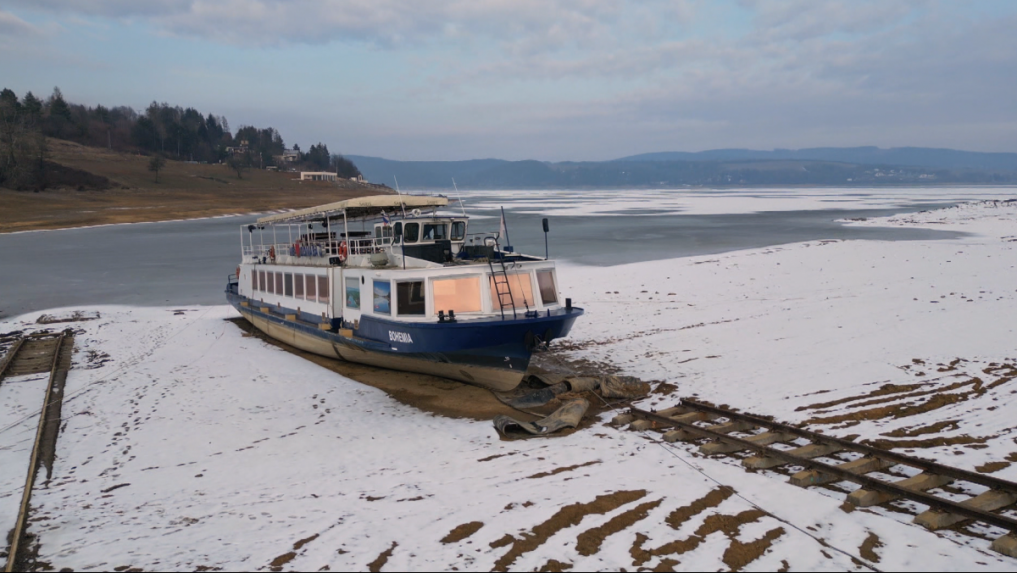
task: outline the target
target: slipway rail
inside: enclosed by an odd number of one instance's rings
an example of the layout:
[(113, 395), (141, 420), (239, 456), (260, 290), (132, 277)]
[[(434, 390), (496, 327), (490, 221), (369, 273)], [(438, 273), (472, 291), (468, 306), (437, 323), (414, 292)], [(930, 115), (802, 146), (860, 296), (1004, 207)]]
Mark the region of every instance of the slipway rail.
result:
[(64, 384), (73, 347), (73, 336), (65, 333), (34, 335), (18, 339), (0, 362), (0, 393), (5, 379), (14, 376), (50, 372), (44, 399), (40, 411), (39, 421), (30, 459), (22, 498), (8, 550), (5, 572), (26, 570), (27, 539), (25, 535), (32, 491), (39, 468), (45, 457), (53, 455), (58, 431)]
[[(682, 400), (678, 406), (659, 411), (649, 411), (633, 408), (612, 421), (617, 426), (630, 424), (630, 430), (664, 430), (663, 439), (668, 442), (706, 442), (699, 447), (701, 452), (708, 455), (752, 453), (742, 459), (742, 465), (751, 470), (796, 466), (804, 468), (791, 476), (790, 483), (804, 488), (840, 481), (852, 482), (862, 487), (847, 495), (847, 503), (863, 508), (905, 499), (930, 508), (915, 517), (914, 522), (931, 530), (938, 530), (973, 521), (1005, 529), (1009, 532), (993, 540), (992, 550), (1017, 559), (1017, 507), (1017, 483), (803, 429), (766, 418), (714, 406), (691, 400)], [(955, 501), (926, 492), (960, 482), (976, 484), (989, 490), (962, 501)], [(886, 471), (895, 466), (907, 466), (922, 471), (917, 475), (895, 482), (867, 475)], [(832, 457), (844, 453), (861, 455), (857, 459), (846, 461)]]

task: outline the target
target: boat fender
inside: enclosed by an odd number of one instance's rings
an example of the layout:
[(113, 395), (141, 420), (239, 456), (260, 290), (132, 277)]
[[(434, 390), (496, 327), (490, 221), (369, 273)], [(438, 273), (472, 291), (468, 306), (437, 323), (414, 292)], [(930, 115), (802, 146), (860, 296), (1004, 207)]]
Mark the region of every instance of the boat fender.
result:
[(339, 246), (339, 256), (342, 261), (346, 260), (348, 254), (347, 245), (346, 241), (342, 241)]

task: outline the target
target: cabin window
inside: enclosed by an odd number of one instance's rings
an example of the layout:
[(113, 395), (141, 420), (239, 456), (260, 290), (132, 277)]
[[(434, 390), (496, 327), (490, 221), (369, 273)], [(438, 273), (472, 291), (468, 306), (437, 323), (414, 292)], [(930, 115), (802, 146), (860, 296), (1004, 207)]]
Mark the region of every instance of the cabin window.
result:
[(252, 291), (259, 291), (259, 272), (256, 270), (252, 270)]
[(424, 224), (423, 229), (423, 240), (427, 241), (440, 240), (444, 240), (448, 239), (446, 231), (447, 228), (445, 224)]
[(348, 309), (360, 309), (360, 277), (347, 277), (345, 280), (345, 304)]
[(285, 296), (289, 297), (293, 296), (293, 273), (284, 273), (284, 292)]
[(462, 221), (457, 221), (452, 223), (452, 230), (450, 239), (453, 241), (462, 241), (465, 237), (466, 223)]
[(311, 301), (315, 301), (317, 298), (316, 284), (317, 278), (313, 275), (306, 275), (306, 296), (307, 300)]
[(397, 311), (399, 315), (425, 315), (425, 309), (424, 287), (422, 281), (415, 281), (413, 282), (401, 282), (397, 283)]
[(268, 289), (267, 287), (267, 292), (273, 294), (275, 293), (275, 289), (274, 272), (270, 271), (267, 274), (268, 284), (267, 282)]
[(275, 294), (280, 295), (284, 294), (283, 279), (283, 273), (279, 272), (275, 272)]
[(294, 293), (295, 297), (300, 298), (304, 298), (304, 274), (294, 274)]
[(507, 275), (507, 285), (502, 275), (498, 275), (497, 286), (494, 277), (490, 277), (490, 285), (493, 310), (497, 311), (503, 308), (509, 310), (513, 308), (513, 301), (515, 309), (520, 310), (531, 309), (535, 306), (530, 275), (527, 271), (523, 273), (511, 273)]
[(329, 303), (329, 297), (328, 276), (317, 276), (318, 286), (318, 302)]
[(543, 270), (536, 273), (538, 286), (540, 291), (541, 298), (543, 305), (553, 304), (557, 302), (557, 296), (552, 270)]
[(419, 223), (408, 223), (405, 225), (404, 236), (404, 242), (409, 243), (414, 243), (418, 241), (419, 231)]
[(433, 298), (433, 308), (435, 313), (440, 310), (447, 312), (452, 310), (457, 313), (478, 312), (482, 310), (481, 306), (480, 277), (460, 278), (434, 280), (432, 284)]
[(257, 274), (259, 278), (258, 290), (264, 292), (267, 290), (266, 281), (266, 271), (258, 271)]
[(393, 229), (394, 234), (393, 243), (399, 243), (403, 232), (403, 222), (398, 222), (394, 224)]
[(390, 281), (373, 280), (373, 311), (377, 314), (391, 314), (391, 285)]

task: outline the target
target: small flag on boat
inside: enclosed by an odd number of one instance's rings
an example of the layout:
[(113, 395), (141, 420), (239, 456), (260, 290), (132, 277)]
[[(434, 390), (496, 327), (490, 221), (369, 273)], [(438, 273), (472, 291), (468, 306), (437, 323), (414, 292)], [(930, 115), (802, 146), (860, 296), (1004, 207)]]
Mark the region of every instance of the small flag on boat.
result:
[(387, 215), (383, 210), (381, 214), (382, 215), (383, 223), (385, 226), (389, 226), (390, 222), (390, 221)]

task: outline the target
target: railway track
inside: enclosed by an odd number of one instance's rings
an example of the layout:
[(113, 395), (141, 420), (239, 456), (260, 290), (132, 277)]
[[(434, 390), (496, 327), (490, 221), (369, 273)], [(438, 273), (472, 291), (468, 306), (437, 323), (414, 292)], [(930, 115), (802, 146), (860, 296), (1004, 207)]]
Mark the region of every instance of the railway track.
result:
[[(1004, 529), (1008, 532), (992, 540), (992, 550), (1017, 559), (1017, 483), (810, 431), (762, 417), (717, 407), (692, 400), (682, 400), (677, 406), (659, 411), (649, 411), (633, 408), (613, 419), (613, 424), (640, 431), (655, 430), (662, 432), (664, 442), (700, 442), (700, 451), (707, 455), (726, 455), (740, 457), (742, 465), (749, 470), (772, 470), (788, 472), (788, 468), (803, 468), (790, 476), (790, 483), (802, 487), (810, 487), (844, 481), (852, 482), (862, 487), (847, 495), (847, 503), (857, 507), (891, 504), (900, 500), (908, 500), (929, 507), (913, 518), (914, 522), (931, 530), (938, 530), (977, 522)], [(955, 494), (973, 489), (956, 487), (971, 483), (987, 490), (958, 501), (929, 492), (948, 488)], [(904, 467), (920, 471), (916, 475), (896, 480), (879, 478)], [(901, 511), (899, 504), (892, 508)]]
[(7, 538), (10, 542), (4, 572), (27, 570), (28, 542), (26, 531), (32, 491), (40, 467), (45, 466), (51, 473), (59, 427), (64, 386), (73, 348), (73, 336), (68, 332), (38, 334), (20, 338), (14, 341), (7, 353), (0, 361), (0, 394), (5, 380), (11, 377), (31, 374), (50, 373), (45, 393), (40, 409), (41, 412), (30, 458), (22, 499), (13, 531)]

